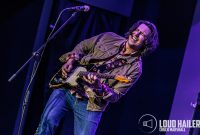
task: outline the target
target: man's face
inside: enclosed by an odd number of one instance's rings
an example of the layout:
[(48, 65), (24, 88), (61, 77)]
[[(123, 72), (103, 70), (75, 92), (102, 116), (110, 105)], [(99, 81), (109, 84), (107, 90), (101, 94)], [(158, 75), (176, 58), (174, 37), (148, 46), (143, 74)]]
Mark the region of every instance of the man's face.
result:
[(132, 48), (137, 50), (141, 48), (145, 41), (149, 36), (151, 34), (151, 30), (150, 29), (147, 25), (143, 24), (141, 24), (129, 35), (128, 42), (129, 46)]

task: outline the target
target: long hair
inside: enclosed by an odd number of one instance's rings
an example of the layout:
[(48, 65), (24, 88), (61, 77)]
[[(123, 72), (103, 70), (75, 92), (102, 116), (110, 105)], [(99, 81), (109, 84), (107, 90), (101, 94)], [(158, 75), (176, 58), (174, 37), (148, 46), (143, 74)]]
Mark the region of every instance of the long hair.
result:
[(140, 20), (138, 21), (132, 25), (132, 26), (129, 30), (129, 31), (125, 33), (125, 38), (128, 38), (131, 33), (135, 30), (136, 30), (139, 25), (144, 24), (148, 26), (149, 29), (150, 27), (151, 32), (150, 36), (145, 40), (144, 44), (139, 51), (140, 51), (141, 55), (141, 56), (145, 56), (153, 52), (154, 51), (155, 51), (159, 44), (158, 33), (156, 26), (152, 23), (148, 21), (142, 20)]

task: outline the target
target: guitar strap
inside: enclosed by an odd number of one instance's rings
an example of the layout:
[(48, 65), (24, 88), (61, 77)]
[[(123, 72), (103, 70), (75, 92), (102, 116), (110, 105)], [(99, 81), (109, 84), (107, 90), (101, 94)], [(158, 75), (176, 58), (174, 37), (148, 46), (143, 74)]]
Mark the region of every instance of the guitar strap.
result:
[[(117, 53), (110, 57), (105, 59), (94, 59), (89, 62), (92, 63), (92, 64), (88, 66), (89, 71), (94, 72), (100, 71), (100, 73), (105, 73), (110, 71), (114, 69), (125, 65), (125, 64), (130, 64), (134, 63), (134, 62), (139, 60), (140, 51), (139, 53), (139, 51), (133, 54), (131, 54), (132, 57), (136, 57), (136, 58), (133, 62), (129, 63), (126, 61), (128, 60), (124, 58), (120, 58), (117, 56), (123, 56), (119, 54), (121, 53), (119, 52), (123, 51), (124, 47), (125, 47), (125, 43), (122, 43), (120, 46), (120, 47)], [(99, 36), (97, 40), (96, 39), (95, 44), (99, 41), (102, 36), (103, 35)]]
[(105, 63), (101, 65), (96, 65), (90, 70), (94, 72), (100, 71), (98, 72), (102, 73), (106, 73), (116, 68), (123, 66), (127, 63), (127, 60), (125, 59), (116, 59), (115, 61), (107, 63)]
[(118, 68), (127, 64), (131, 64), (139, 60), (139, 56), (138, 58), (139, 53), (135, 53), (134, 55), (133, 53), (133, 57), (137, 57), (136, 58), (132, 63), (128, 63), (126, 59), (124, 58), (118, 58), (114, 59), (114, 61), (106, 63), (104, 63), (100, 65), (94, 65), (90, 71), (91, 71), (95, 72), (100, 71), (100, 73), (106, 73), (116, 68)]
[[(97, 66), (93, 66), (93, 69), (92, 67), (91, 71), (96, 72), (99, 70), (101, 74), (102, 73), (107, 73), (112, 70), (116, 68), (118, 68), (127, 64), (131, 64), (131, 65), (137, 61), (139, 61), (139, 57), (137, 57), (141, 54), (140, 53), (136, 53), (132, 55), (132, 57), (136, 57), (134, 61), (130, 63), (128, 63), (126, 59), (121, 58), (119, 59), (115, 59), (113, 62), (105, 63), (101, 65)], [(113, 87), (116, 83), (117, 85), (117, 81), (113, 83), (109, 86), (112, 87)], [(108, 80), (110, 79), (107, 79), (102, 82), (107, 83), (108, 83)]]

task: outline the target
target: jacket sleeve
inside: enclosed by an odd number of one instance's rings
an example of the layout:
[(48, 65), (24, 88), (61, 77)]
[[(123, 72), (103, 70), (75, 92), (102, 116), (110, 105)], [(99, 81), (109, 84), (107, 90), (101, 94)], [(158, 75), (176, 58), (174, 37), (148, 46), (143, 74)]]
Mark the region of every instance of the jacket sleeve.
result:
[(59, 59), (61, 62), (66, 62), (71, 55), (74, 55), (72, 56), (76, 59), (74, 60), (79, 60), (84, 56), (91, 52), (94, 48), (99, 39), (102, 37), (103, 33), (101, 34), (100, 34), (96, 36), (92, 37), (88, 39), (86, 39), (82, 41), (78, 44), (76, 46), (71, 52), (66, 53), (62, 55)]
[(108, 91), (105, 95), (104, 97), (103, 95), (103, 99), (109, 102), (116, 102), (124, 95), (128, 92), (128, 91), (136, 82), (138, 80), (142, 73), (142, 67), (138, 64), (137, 63), (135, 68), (131, 74), (127, 76), (130, 81), (129, 83), (123, 83), (119, 82), (111, 88), (108, 85), (104, 84), (102, 88), (103, 89), (107, 89), (104, 91)]

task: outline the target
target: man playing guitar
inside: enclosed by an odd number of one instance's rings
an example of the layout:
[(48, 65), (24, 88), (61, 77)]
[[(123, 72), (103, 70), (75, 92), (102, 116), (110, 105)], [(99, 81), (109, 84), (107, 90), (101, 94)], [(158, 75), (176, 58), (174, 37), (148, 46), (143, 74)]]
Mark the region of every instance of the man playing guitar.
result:
[[(141, 57), (153, 52), (158, 47), (158, 34), (155, 25), (147, 21), (140, 20), (133, 25), (125, 35), (125, 38), (114, 33), (110, 32), (103, 33), (80, 42), (72, 51), (61, 56), (59, 60), (64, 63), (60, 71), (61, 77), (58, 79), (53, 78), (49, 86), (55, 89), (52, 93), (46, 105), (39, 125), (36, 132), (36, 135), (47, 135), (54, 134), (59, 123), (67, 111), (72, 111), (74, 115), (74, 135), (94, 135), (100, 121), (102, 114), (106, 107), (111, 102), (117, 102), (122, 96), (126, 94), (131, 87), (138, 79), (142, 73), (142, 61)], [(79, 81), (68, 81), (73, 79), (74, 76), (79, 76)], [(93, 65), (91, 68), (79, 68), (88, 66)], [(72, 86), (67, 88), (66, 82)], [(73, 82), (77, 83), (74, 88)], [(79, 73), (82, 72), (82, 75)]]

